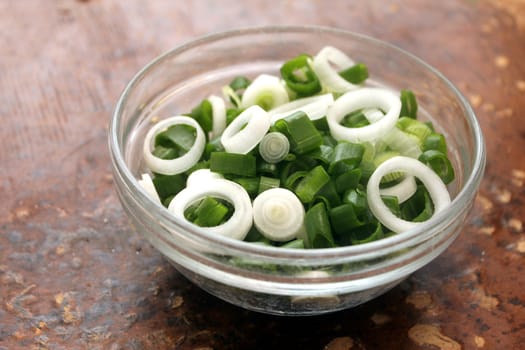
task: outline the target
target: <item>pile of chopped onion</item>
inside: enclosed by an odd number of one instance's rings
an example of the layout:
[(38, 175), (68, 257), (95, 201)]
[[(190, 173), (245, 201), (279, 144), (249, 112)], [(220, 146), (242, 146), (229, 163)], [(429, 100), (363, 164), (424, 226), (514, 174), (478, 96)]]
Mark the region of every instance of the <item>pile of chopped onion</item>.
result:
[(445, 137), (436, 131), (431, 123), (418, 120), (418, 107), (415, 95), (409, 90), (396, 91), (366, 85), (369, 70), (364, 63), (357, 63), (336, 47), (326, 46), (314, 56), (300, 55), (284, 62), (278, 75), (262, 74), (253, 78), (239, 76), (222, 89), (223, 97), (210, 95), (188, 113), (161, 120), (148, 131), (143, 144), (144, 161), (149, 171), (141, 175), (139, 183), (153, 200), (165, 206), (177, 219), (190, 222), (208, 233), (261, 244), (287, 248), (323, 248), (366, 243), (413, 229), (447, 207), (451, 200), (446, 185), (454, 180), (454, 170), (449, 159)]

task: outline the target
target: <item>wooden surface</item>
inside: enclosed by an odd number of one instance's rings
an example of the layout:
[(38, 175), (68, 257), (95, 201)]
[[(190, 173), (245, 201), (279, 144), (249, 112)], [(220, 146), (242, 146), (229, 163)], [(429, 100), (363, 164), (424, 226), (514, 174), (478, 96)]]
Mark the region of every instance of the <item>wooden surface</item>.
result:
[[(30, 0), (0, 0), (0, 349), (330, 349), (525, 349), (525, 236), (523, 232), (525, 165), (525, 4), (524, 0), (358, 1), (248, 1)], [(215, 299), (188, 282), (139, 236), (131, 233), (112, 186), (106, 136), (108, 122), (119, 94), (133, 74), (155, 56), (179, 44), (212, 31), (262, 24), (314, 24), (338, 27), (367, 34), (395, 44), (421, 57), (446, 75), (471, 101), (487, 138), (488, 166), (480, 193), (464, 231), (448, 251), (387, 294), (358, 308), (325, 316), (306, 318), (281, 318), (249, 312)]]

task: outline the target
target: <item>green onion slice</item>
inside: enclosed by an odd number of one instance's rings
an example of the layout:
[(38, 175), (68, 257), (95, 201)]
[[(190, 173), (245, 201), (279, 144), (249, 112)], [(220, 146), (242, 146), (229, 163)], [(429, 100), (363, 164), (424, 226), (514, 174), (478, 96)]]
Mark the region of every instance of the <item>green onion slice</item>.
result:
[[(367, 141), (371, 142), (380, 138), (392, 129), (398, 120), (401, 103), (398, 97), (388, 90), (379, 88), (362, 88), (358, 90), (348, 92), (337, 99), (329, 110), (327, 115), (327, 119), (331, 134), (337, 140), (347, 141), (355, 143), (365, 142)], [(371, 124), (357, 128), (350, 128), (342, 126), (340, 123), (345, 116), (351, 112), (366, 108), (378, 108), (387, 112), (381, 119)]]
[(256, 147), (257, 145), (263, 138), (270, 127), (270, 118), (267, 112), (257, 105), (253, 105), (245, 110), (232, 122), (228, 126), (224, 131), (220, 140), (226, 151), (233, 153), (246, 154)]
[(265, 74), (261, 74), (247, 87), (242, 96), (241, 105), (244, 109), (254, 105), (258, 105), (266, 111), (286, 103), (289, 101), (288, 93), (278, 77)]
[(418, 160), (409, 157), (401, 156), (397, 156), (387, 160), (378, 166), (370, 178), (367, 187), (367, 199), (370, 209), (374, 215), (384, 226), (397, 233), (407, 231), (416, 227), (421, 223), (407, 221), (395, 216), (382, 201), (379, 186), (382, 177), (387, 174), (398, 171), (406, 172), (406, 176), (415, 176), (424, 184), (429, 193), (434, 205), (434, 214), (439, 212), (446, 208), (451, 202), (450, 196), (444, 183), (434, 171)]
[(321, 82), (324, 88), (331, 92), (342, 93), (359, 88), (359, 86), (349, 82), (339, 74), (339, 71), (347, 69), (355, 64), (353, 60), (348, 57), (345, 53), (334, 47), (330, 46), (326, 46), (316, 54), (312, 62), (312, 68)]
[[(146, 164), (150, 170), (156, 173), (167, 175), (172, 175), (184, 172), (189, 169), (198, 162), (203, 153), (206, 142), (206, 138), (204, 132), (197, 121), (191, 117), (183, 116), (175, 116), (161, 121), (154, 125), (148, 132), (144, 140), (143, 149), (143, 154)], [(174, 159), (162, 159), (152, 154), (152, 150), (154, 146), (156, 135), (165, 130), (171, 126), (180, 124), (192, 126), (196, 131), (196, 137), (190, 149), (183, 155)]]
[(270, 132), (265, 135), (260, 142), (258, 148), (260, 156), (268, 163), (277, 163), (285, 159), (290, 149), (290, 144), (287, 137), (283, 134), (279, 132)]
[(321, 95), (297, 99), (272, 109), (268, 112), (270, 115), (272, 124), (274, 124), (277, 120), (282, 119), (297, 112), (304, 112), (310, 120), (315, 121), (320, 119), (326, 116), (327, 110), (334, 102), (333, 94), (329, 93)]
[(207, 98), (212, 107), (212, 129), (210, 133), (210, 138), (212, 139), (220, 136), (226, 127), (226, 108), (224, 100), (222, 98), (215, 95), (212, 95)]
[(150, 175), (146, 173), (144, 173), (138, 181), (139, 184), (152, 199), (156, 202), (161, 203), (161, 200), (157, 191), (155, 188), (153, 181)]
[(316, 75), (308, 64), (309, 56), (305, 55), (300, 55), (284, 63), (280, 70), (281, 75), (286, 83), (287, 86), (299, 96), (311, 96), (321, 91), (321, 85)]
[(226, 236), (235, 239), (242, 240), (251, 229), (253, 221), (253, 216), (251, 200), (247, 192), (243, 187), (232, 181), (221, 179), (215, 179), (210, 181), (187, 187), (176, 195), (170, 203), (168, 209), (175, 217), (183, 221), (188, 221), (185, 214), (187, 208), (198, 201), (207, 197), (212, 197), (221, 199), (231, 204), (234, 209), (233, 213), (227, 221), (217, 226), (209, 227), (202, 227), (200, 228), (209, 234)]
[(305, 213), (304, 207), (295, 194), (289, 190), (282, 188), (273, 188), (263, 192), (256, 197), (253, 202), (253, 206), (254, 224), (261, 234), (272, 241), (281, 242), (286, 242), (298, 237), (304, 229), (303, 225)]

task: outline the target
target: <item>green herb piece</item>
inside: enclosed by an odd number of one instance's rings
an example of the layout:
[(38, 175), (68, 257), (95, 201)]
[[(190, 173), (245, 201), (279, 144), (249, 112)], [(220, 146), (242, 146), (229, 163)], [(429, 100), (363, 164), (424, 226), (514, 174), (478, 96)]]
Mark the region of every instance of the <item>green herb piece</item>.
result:
[(321, 85), (316, 75), (308, 63), (310, 57), (307, 55), (300, 55), (282, 64), (280, 71), (281, 75), (287, 86), (299, 96), (302, 97), (311, 96), (321, 91)]
[(308, 239), (308, 243), (307, 247), (312, 248), (327, 248), (334, 247), (335, 245), (327, 212), (324, 204), (320, 202), (311, 207), (305, 214), (305, 228)]
[(366, 65), (362, 63), (358, 63), (344, 70), (339, 72), (339, 75), (349, 82), (353, 84), (360, 84), (364, 82), (369, 76), (368, 69)]
[(213, 152), (210, 156), (210, 171), (222, 174), (235, 175), (239, 176), (252, 177), (256, 176), (256, 159), (254, 156), (247, 154), (241, 154), (222, 152)]

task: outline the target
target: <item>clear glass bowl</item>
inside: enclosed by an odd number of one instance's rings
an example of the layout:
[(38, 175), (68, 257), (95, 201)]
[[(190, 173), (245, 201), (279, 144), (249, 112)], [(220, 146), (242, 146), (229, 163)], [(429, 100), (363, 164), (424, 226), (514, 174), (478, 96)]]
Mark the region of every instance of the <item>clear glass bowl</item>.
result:
[[(485, 151), (481, 130), (472, 109), (457, 89), (440, 73), (416, 57), (394, 46), (365, 36), (336, 29), (317, 27), (263, 27), (238, 30), (210, 35), (182, 45), (158, 57), (139, 72), (129, 83), (117, 104), (110, 126), (109, 145), (117, 194), (134, 227), (187, 278), (211, 294), (244, 308), (266, 313), (285, 315), (311, 315), (331, 312), (359, 305), (384, 293), (443, 252), (456, 238), (472, 205), (484, 171)], [(328, 44), (345, 52), (356, 61), (368, 65), (371, 85), (383, 85), (398, 90), (409, 88), (417, 94), (421, 118), (430, 120), (446, 136), (457, 178), (449, 187), (453, 200), (450, 207), (432, 218), (419, 228), (378, 241), (361, 245), (327, 249), (297, 250), (266, 247), (206, 234), (197, 228), (174, 219), (166, 209), (150, 200), (135, 179), (145, 170), (141, 149), (145, 133), (155, 120), (187, 112), (210, 94), (220, 94), (221, 88), (238, 75), (256, 76), (261, 73), (277, 74), (282, 62), (303, 53), (314, 54)]]

